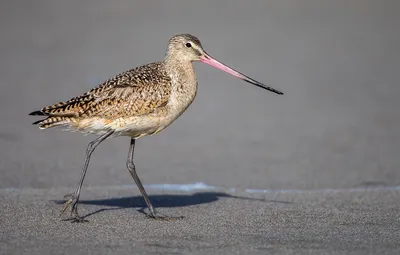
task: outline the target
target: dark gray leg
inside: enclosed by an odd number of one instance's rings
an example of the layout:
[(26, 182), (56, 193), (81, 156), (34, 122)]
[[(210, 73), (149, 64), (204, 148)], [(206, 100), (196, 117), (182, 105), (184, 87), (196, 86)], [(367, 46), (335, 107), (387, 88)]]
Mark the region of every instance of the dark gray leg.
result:
[(82, 222), (84, 221), (82, 217), (80, 217), (77, 211), (77, 205), (79, 200), (81, 188), (86, 174), (90, 159), (91, 155), (97, 146), (112, 134), (113, 134), (113, 131), (108, 131), (108, 132), (102, 135), (88, 144), (87, 150), (86, 152), (85, 161), (82, 170), (81, 177), (74, 193), (66, 195), (65, 198), (69, 198), (69, 200), (65, 203), (63, 208), (61, 211), (60, 215), (64, 213), (68, 207), (72, 204), (71, 213), (74, 217), (72, 220), (74, 222)]
[(152, 204), (151, 203), (149, 198), (137, 174), (133, 159), (134, 153), (135, 143), (135, 139), (131, 138), (130, 146), (128, 156), (127, 162), (126, 164), (129, 171), (140, 191), (149, 209), (149, 212), (148, 217), (155, 219), (166, 220), (174, 220), (184, 218), (182, 217), (170, 217), (162, 215), (156, 212)]

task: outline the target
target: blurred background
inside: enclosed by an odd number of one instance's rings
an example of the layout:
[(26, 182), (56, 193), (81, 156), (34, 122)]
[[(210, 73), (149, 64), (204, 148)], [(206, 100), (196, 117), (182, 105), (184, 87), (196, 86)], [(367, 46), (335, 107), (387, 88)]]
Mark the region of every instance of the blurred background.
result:
[[(55, 129), (42, 131), (30, 124), (37, 119), (27, 114), (33, 110), (80, 95), (105, 80), (125, 70), (163, 58), (168, 40), (173, 34), (190, 33), (198, 37), (207, 51), (221, 61), (264, 83), (269, 84), (285, 93), (281, 96), (259, 89), (203, 64), (195, 64), (199, 83), (198, 95), (190, 108), (171, 126), (159, 134), (138, 140), (135, 157), (139, 175), (145, 184), (202, 182), (219, 186), (260, 189), (313, 189), (400, 185), (400, 111), (400, 65), (399, 0), (317, 0), (189, 1), (185, 0), (167, 1), (39, 0), (35, 1), (3, 0), (0, 4), (0, 75), (1, 79), (0, 106), (0, 187), (74, 187), (79, 178), (87, 144), (96, 137), (64, 132)], [(122, 137), (105, 141), (93, 154), (85, 185), (109, 185), (134, 184), (125, 166), (130, 138)]]

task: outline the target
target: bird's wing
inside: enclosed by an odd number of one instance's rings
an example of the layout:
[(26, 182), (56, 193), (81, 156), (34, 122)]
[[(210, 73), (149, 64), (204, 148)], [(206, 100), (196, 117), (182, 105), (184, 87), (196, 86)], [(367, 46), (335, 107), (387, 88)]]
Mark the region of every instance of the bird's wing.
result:
[(172, 84), (171, 80), (162, 67), (162, 63), (158, 62), (138, 67), (122, 73), (108, 80), (80, 96), (71, 99), (67, 101), (48, 106), (40, 110), (43, 115), (52, 116), (79, 117), (99, 117), (110, 118), (117, 117), (146, 115), (167, 104), (171, 91)]

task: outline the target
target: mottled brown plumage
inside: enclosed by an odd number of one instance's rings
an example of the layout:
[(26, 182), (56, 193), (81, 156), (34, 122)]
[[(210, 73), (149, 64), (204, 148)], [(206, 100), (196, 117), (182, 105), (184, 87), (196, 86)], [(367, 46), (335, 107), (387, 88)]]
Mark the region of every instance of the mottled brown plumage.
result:
[(158, 62), (142, 66), (126, 71), (108, 80), (80, 96), (71, 99), (65, 102), (61, 102), (43, 108), (39, 111), (48, 118), (37, 123), (42, 129), (62, 125), (79, 129), (79, 124), (82, 119), (91, 118), (102, 118), (105, 122), (110, 121), (115, 118), (124, 118), (144, 115), (152, 113), (158, 109), (166, 106), (171, 92), (172, 84), (171, 79), (165, 71), (163, 62)]
[(71, 213), (76, 221), (84, 221), (77, 213), (77, 205), (80, 195), (80, 191), (87, 169), (91, 155), (97, 145), (110, 136), (131, 136), (131, 142), (127, 164), (128, 169), (139, 188), (150, 210), (149, 216), (158, 219), (172, 219), (157, 214), (150, 201), (136, 172), (133, 160), (133, 152), (136, 139), (147, 135), (151, 135), (159, 132), (168, 126), (183, 113), (195, 98), (197, 90), (197, 81), (192, 62), (200, 61), (215, 67), (245, 81), (278, 94), (282, 93), (226, 66), (214, 59), (204, 51), (200, 42), (196, 37), (187, 34), (173, 36), (169, 41), (166, 55), (163, 61), (145, 65), (124, 72), (108, 80), (82, 95), (69, 100), (45, 107), (29, 114), (45, 116), (48, 118), (35, 122), (41, 129), (62, 126), (72, 130), (77, 130), (82, 132), (100, 134), (101, 136), (89, 144), (80, 180), (74, 193), (70, 195), (62, 211), (63, 212), (71, 205)]

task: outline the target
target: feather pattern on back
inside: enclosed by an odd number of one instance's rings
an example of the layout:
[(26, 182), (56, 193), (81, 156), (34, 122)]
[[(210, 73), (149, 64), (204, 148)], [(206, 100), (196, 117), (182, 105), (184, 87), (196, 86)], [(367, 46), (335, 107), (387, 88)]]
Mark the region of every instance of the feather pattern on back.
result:
[(109, 118), (139, 116), (148, 114), (155, 111), (157, 108), (165, 106), (168, 102), (171, 93), (172, 85), (171, 79), (165, 71), (162, 62), (157, 62), (139, 67), (126, 71), (108, 80), (80, 96), (76, 97), (64, 102), (60, 102), (43, 108), (39, 111), (32, 112), (31, 115), (40, 115), (49, 116), (48, 118), (34, 123), (40, 125), (41, 128), (46, 128), (58, 125), (62, 125), (70, 120), (91, 117)]

